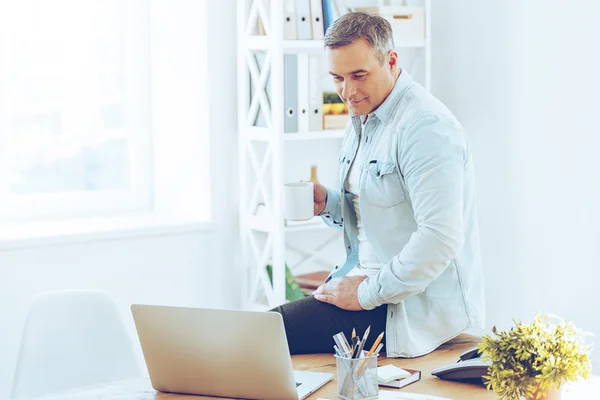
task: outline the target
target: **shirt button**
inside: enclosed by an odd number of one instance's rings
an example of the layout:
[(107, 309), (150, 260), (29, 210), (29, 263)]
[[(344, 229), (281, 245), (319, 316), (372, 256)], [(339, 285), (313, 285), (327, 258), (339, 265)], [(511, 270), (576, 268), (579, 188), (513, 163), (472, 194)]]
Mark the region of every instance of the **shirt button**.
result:
[(349, 158), (347, 161), (347, 164), (351, 163), (350, 162)]

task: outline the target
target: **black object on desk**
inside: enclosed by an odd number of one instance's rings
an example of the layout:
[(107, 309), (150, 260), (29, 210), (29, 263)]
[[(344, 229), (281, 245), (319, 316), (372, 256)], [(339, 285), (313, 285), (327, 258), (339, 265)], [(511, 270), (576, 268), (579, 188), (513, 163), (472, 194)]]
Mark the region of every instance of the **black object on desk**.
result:
[(440, 367), (432, 371), (432, 375), (439, 377), (441, 379), (461, 381), (471, 382), (483, 384), (483, 376), (487, 374), (490, 362), (481, 358), (477, 348), (472, 348), (462, 353), (456, 363)]

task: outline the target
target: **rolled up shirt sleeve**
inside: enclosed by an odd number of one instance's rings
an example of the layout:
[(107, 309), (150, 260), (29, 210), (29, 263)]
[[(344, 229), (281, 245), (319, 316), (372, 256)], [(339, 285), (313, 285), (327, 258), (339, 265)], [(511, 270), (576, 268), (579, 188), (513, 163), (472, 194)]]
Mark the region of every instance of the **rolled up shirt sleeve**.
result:
[(319, 215), (322, 217), (326, 224), (332, 227), (337, 230), (342, 230), (343, 226), (343, 222), (341, 208), (341, 192), (338, 190), (327, 188), (327, 197), (326, 206), (323, 212)]

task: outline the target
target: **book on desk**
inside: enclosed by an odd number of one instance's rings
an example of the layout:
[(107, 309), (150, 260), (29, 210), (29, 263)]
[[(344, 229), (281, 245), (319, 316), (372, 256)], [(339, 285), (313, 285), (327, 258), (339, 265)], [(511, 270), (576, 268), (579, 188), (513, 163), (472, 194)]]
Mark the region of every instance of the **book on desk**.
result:
[(388, 387), (398, 388), (402, 388), (420, 380), (421, 376), (421, 371), (412, 369), (402, 368), (406, 371), (411, 374), (409, 376), (392, 380), (385, 382), (379, 380), (379, 386)]

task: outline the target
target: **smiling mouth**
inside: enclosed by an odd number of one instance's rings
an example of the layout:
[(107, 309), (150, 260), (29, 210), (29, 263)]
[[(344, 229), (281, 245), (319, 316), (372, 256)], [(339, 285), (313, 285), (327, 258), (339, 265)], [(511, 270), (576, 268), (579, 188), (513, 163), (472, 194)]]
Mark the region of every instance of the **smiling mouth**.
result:
[(356, 101), (353, 100), (349, 100), (351, 106), (355, 106), (359, 104), (365, 100), (367, 98), (363, 98), (363, 99)]

